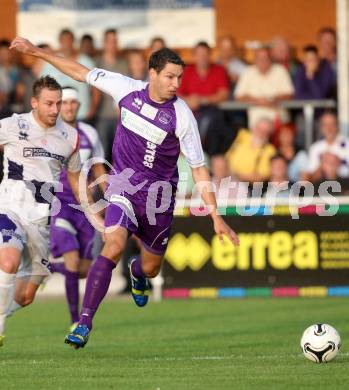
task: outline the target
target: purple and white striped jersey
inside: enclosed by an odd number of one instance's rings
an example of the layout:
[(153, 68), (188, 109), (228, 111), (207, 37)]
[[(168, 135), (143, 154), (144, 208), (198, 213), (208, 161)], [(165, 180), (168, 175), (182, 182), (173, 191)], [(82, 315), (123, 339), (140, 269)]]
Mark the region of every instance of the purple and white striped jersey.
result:
[(89, 72), (86, 79), (88, 83), (113, 97), (120, 110), (120, 115), (117, 125), (116, 134), (113, 145), (113, 166), (118, 174), (128, 167), (135, 172), (129, 180), (133, 186), (147, 180), (147, 184), (140, 191), (146, 191), (153, 182), (164, 181), (171, 183), (175, 192), (178, 180), (177, 159), (181, 150), (191, 167), (199, 167), (205, 165), (202, 147), (196, 121), (190, 109), (182, 99), (176, 97), (162, 104), (156, 103), (150, 99), (147, 83), (135, 80), (119, 74), (96, 68)]

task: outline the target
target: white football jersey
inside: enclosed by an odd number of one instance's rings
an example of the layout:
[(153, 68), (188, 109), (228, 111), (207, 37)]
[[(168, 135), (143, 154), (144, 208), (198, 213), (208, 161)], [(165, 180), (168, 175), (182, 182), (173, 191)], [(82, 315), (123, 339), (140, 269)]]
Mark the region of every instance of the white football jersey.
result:
[(71, 172), (77, 172), (82, 168), (78, 149), (79, 145), (79, 138), (77, 130), (59, 119), (54, 127), (45, 129), (40, 126), (35, 119), (32, 112), (23, 114), (16, 114), (0, 121), (0, 143), (4, 148), (4, 177), (0, 187), (0, 212), (13, 213), (21, 219), (22, 223), (47, 220), (49, 209), (48, 201), (52, 200), (50, 194), (52, 187), (59, 183), (60, 173), (64, 166)]

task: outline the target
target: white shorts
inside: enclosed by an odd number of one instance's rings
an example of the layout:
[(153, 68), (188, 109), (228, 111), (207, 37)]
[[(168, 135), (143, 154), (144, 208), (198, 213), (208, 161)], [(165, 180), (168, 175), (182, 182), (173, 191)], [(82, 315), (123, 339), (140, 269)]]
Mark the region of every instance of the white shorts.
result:
[(0, 248), (7, 247), (15, 248), (22, 252), (20, 268), (17, 273), (17, 277), (24, 278), (22, 277), (41, 276), (47, 277), (51, 275), (49, 268), (49, 227), (41, 224), (31, 223), (30, 224), (23, 222), (19, 216), (10, 211), (2, 209), (0, 212)]

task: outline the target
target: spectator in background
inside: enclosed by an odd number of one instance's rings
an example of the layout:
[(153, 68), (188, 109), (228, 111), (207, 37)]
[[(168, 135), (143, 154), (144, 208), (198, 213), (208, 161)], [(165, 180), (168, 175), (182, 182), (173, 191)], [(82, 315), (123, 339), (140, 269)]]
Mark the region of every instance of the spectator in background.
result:
[(146, 59), (142, 51), (137, 49), (134, 49), (129, 51), (127, 57), (128, 71), (128, 75), (132, 78), (136, 79), (137, 80), (141, 80), (146, 81), (148, 77), (148, 72)]
[(237, 81), (244, 72), (246, 70), (247, 66), (242, 60), (237, 57), (237, 48), (236, 43), (233, 37), (229, 36), (225, 36), (219, 40), (217, 49), (218, 51), (218, 59), (217, 63), (223, 65), (225, 68), (229, 77), (231, 85), (231, 92), (232, 96)]
[[(19, 111), (23, 112), (27, 112), (32, 109), (31, 104), (32, 92), (32, 88), (34, 83), (40, 76), (43, 67), (45, 63), (42, 59), (36, 59), (32, 58), (32, 62), (29, 67), (24, 67), (20, 68), (19, 73), (19, 80), (17, 84), (16, 89), (17, 103), (21, 106)], [(53, 52), (53, 51), (49, 44), (43, 43), (38, 45), (38, 47), (47, 51), (48, 52)]]
[(93, 36), (89, 34), (85, 34), (81, 37), (80, 42), (80, 48), (79, 50), (80, 54), (83, 54), (87, 56), (92, 60), (96, 57), (97, 51), (95, 47)]
[(216, 105), (227, 100), (229, 95), (229, 80), (226, 72), (223, 66), (211, 63), (211, 50), (209, 46), (206, 42), (199, 42), (193, 50), (194, 64), (185, 67), (181, 85), (177, 93), (182, 97), (193, 111), (198, 122), (199, 130), (204, 149), (210, 155), (219, 154), (224, 152), (227, 145), (229, 145), (233, 137), (230, 138), (230, 133), (225, 122), (223, 114)]
[[(328, 152), (324, 152), (320, 157), (319, 176), (318, 180), (314, 181), (315, 193), (320, 195), (319, 191), (321, 184), (330, 181), (334, 181), (339, 183), (341, 187), (340, 193), (336, 192), (333, 192), (333, 195), (348, 195), (349, 191), (349, 183), (348, 178), (342, 178), (339, 174), (341, 165), (341, 161), (339, 157), (335, 154)], [(323, 190), (324, 192), (326, 187), (324, 187)]]
[[(118, 115), (117, 109), (114, 100), (109, 95), (103, 94), (98, 91), (99, 102), (98, 109), (98, 113), (96, 125), (103, 146), (105, 151), (106, 160), (111, 162), (111, 156), (113, 141), (115, 133), (115, 122)], [(97, 67), (126, 75), (128, 74), (128, 68), (126, 60), (120, 55), (120, 51), (118, 45), (118, 33), (116, 29), (112, 28), (105, 30), (103, 37), (103, 43), (101, 56), (96, 59)]]
[[(270, 160), (270, 174), (269, 181), (264, 183), (263, 190), (264, 196), (266, 197), (270, 196), (278, 198), (284, 198), (290, 196), (290, 188), (292, 183), (289, 182), (288, 171), (288, 167), (287, 160), (280, 154), (275, 154)], [(287, 182), (287, 189), (283, 189), (286, 187)]]
[(293, 80), (298, 66), (297, 61), (293, 58), (290, 45), (288, 41), (285, 37), (277, 36), (272, 39), (271, 44), (271, 57), (273, 62), (280, 65), (284, 66), (289, 73)]
[(340, 161), (339, 174), (342, 177), (349, 177), (349, 138), (339, 134), (338, 124), (336, 115), (331, 112), (325, 112), (320, 119), (320, 129), (324, 138), (312, 144), (309, 150), (309, 161), (305, 171), (306, 178), (314, 182), (318, 181), (321, 177), (321, 168), (320, 164), (321, 160), (321, 155), (326, 152), (336, 155)]
[(337, 60), (336, 37), (336, 31), (331, 27), (324, 27), (319, 30), (317, 35), (319, 52), (320, 58), (327, 61), (331, 65), (336, 77), (337, 73)]
[(19, 71), (13, 57), (14, 53), (9, 50), (10, 42), (3, 38), (0, 42), (0, 82), (2, 93), (5, 93), (7, 95), (6, 100), (6, 105), (12, 106), (16, 101), (16, 85), (18, 81)]
[(276, 153), (276, 149), (269, 141), (270, 137), (274, 130), (272, 121), (267, 118), (259, 118), (251, 129), (251, 132), (246, 129), (241, 129), (238, 134), (236, 139), (231, 146), (226, 155), (230, 172), (237, 180), (251, 183), (256, 182), (262, 182), (268, 180), (270, 176), (270, 160)]
[(302, 150), (296, 146), (295, 137), (295, 130), (293, 125), (287, 124), (282, 125), (277, 134), (276, 142), (276, 146), (278, 149), (278, 154), (284, 157), (284, 158), (287, 163), (288, 177), (291, 182), (295, 182), (303, 179), (301, 173), (306, 165), (308, 160), (306, 152)]
[(295, 99), (324, 99), (334, 97), (336, 85), (336, 81), (334, 72), (329, 62), (320, 60), (316, 46), (312, 45), (308, 45), (303, 48), (303, 63), (298, 68), (295, 77)]
[[(96, 115), (97, 105), (97, 93), (95, 88), (90, 88), (87, 83), (81, 83), (65, 75), (46, 62), (42, 68), (40, 76), (49, 75), (57, 80), (58, 83), (62, 86), (70, 86), (74, 88), (78, 91), (79, 99), (80, 103), (81, 103), (78, 115), (79, 120), (83, 119), (85, 121), (92, 121)], [(95, 63), (90, 58), (83, 54), (79, 54), (74, 47), (74, 42), (75, 38), (73, 32), (68, 29), (62, 29), (59, 34), (59, 47), (58, 54), (64, 57), (72, 59), (77, 61), (88, 68), (95, 68)]]
[(164, 39), (162, 37), (158, 36), (157, 36), (153, 38), (152, 39), (149, 46), (149, 56), (156, 51), (166, 47), (166, 43)]
[(255, 51), (255, 64), (249, 67), (240, 78), (235, 89), (235, 96), (236, 100), (253, 104), (253, 106), (248, 111), (249, 127), (254, 127), (259, 118), (268, 118), (276, 124), (288, 122), (288, 115), (287, 111), (278, 107), (278, 103), (292, 98), (294, 91), (290, 76), (285, 68), (279, 64), (273, 64), (270, 55), (270, 51), (268, 47), (263, 46)]

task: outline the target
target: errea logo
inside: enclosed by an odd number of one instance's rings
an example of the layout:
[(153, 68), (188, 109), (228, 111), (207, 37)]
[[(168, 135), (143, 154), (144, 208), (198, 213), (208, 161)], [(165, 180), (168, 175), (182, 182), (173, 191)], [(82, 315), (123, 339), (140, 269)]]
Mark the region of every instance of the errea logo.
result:
[(139, 110), (141, 109), (143, 103), (141, 99), (139, 98), (134, 98), (134, 102), (133, 100), (132, 105), (133, 106)]

